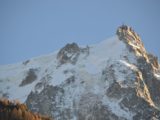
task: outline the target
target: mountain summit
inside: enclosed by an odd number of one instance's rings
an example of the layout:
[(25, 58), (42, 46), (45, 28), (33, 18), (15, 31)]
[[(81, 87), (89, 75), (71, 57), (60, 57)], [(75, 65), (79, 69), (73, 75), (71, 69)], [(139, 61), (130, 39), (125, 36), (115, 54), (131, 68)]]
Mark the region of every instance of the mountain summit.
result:
[(127, 44), (129, 49), (129, 50), (134, 52), (136, 56), (141, 56), (145, 58), (147, 60), (148, 60), (147, 53), (141, 40), (138, 34), (135, 32), (134, 31), (131, 27), (124, 25), (120, 26), (117, 30), (116, 34), (117, 34), (119, 38), (119, 40), (121, 40)]
[(156, 120), (160, 119), (160, 66), (158, 62), (158, 58), (151, 54), (147, 53), (143, 44), (139, 36), (130, 26), (122, 25), (116, 30), (116, 35), (95, 45), (79, 46), (75, 43), (68, 44), (58, 51), (48, 55), (35, 58), (17, 64), (0, 66), (0, 96), (9, 98), (10, 99), (18, 99), (26, 104), (33, 112), (37, 112), (51, 116), (57, 120), (137, 120), (141, 119), (148, 120)]

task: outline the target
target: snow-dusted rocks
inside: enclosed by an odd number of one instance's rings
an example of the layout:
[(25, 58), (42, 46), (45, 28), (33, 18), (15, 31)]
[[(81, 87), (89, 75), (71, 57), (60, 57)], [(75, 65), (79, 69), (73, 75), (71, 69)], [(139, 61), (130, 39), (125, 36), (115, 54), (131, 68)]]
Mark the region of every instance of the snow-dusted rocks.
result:
[(60, 64), (63, 64), (69, 62), (73, 64), (75, 64), (76, 63), (80, 53), (80, 49), (78, 45), (75, 43), (71, 43), (73, 44), (68, 44), (60, 50), (58, 54), (57, 55), (57, 59), (59, 60)]
[(83, 54), (85, 53), (87, 56), (89, 53), (89, 47), (84, 48), (80, 48), (76, 43), (71, 43), (73, 44), (68, 44), (65, 46), (58, 52), (57, 57), (58, 60), (60, 65), (66, 63), (76, 64), (77, 61), (80, 55), (80, 54), (84, 53)]
[[(5, 95), (11, 99), (19, 99), (23, 102), (25, 102), (30, 109), (35, 112), (39, 112), (53, 117), (57, 120), (133, 120), (141, 119), (148, 120), (156, 120), (160, 119), (160, 88), (160, 68), (156, 57), (147, 53), (139, 36), (130, 27), (123, 25), (118, 28), (116, 36), (109, 39), (105, 40), (98, 44), (81, 47), (74, 43), (68, 44), (58, 51), (49, 55), (31, 59), (27, 62), (20, 63), (14, 65), (0, 66), (0, 95), (5, 97)], [(30, 69), (35, 70), (36, 79), (30, 81), (23, 86), (18, 86), (27, 78), (27, 74)], [(18, 91), (16, 93), (12, 91)]]

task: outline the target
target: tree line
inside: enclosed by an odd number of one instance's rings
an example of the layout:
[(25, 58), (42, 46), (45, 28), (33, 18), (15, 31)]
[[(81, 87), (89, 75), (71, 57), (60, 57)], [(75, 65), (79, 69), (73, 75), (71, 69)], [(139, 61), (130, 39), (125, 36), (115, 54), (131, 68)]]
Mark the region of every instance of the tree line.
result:
[(15, 101), (10, 101), (7, 99), (0, 99), (0, 120), (51, 120), (51, 118), (43, 115), (41, 115), (37, 113), (33, 113), (29, 110), (25, 104), (21, 104), (20, 102), (13, 100)]

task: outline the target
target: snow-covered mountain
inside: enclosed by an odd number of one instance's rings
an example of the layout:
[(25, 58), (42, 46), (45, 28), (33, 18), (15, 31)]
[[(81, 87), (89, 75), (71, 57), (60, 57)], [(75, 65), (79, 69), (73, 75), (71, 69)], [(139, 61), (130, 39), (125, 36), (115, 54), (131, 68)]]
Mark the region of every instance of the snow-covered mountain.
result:
[(132, 28), (128, 26), (123, 25), (118, 28), (115, 36), (101, 42), (101, 43), (84, 47), (79, 46), (75, 43), (68, 44), (58, 51), (48, 55), (35, 58), (17, 64), (0, 66), (0, 97), (6, 97), (10, 99), (17, 99), (27, 104), (27, 105), (32, 111), (37, 112), (51, 116), (56, 120), (130, 120), (134, 119), (137, 120), (141, 119), (148, 120), (153, 120), (160, 119), (160, 66), (158, 62), (158, 58), (151, 54), (147, 53), (138, 34), (134, 32)]

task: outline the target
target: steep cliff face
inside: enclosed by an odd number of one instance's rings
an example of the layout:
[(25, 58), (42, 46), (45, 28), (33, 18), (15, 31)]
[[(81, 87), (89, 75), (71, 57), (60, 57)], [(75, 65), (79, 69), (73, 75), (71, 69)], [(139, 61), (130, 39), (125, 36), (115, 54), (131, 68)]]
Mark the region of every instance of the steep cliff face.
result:
[[(29, 60), (26, 64), (21, 64), (9, 66), (4, 66), (0, 68), (0, 72), (1, 80), (0, 85), (4, 84), (0, 89), (2, 95), (6, 94), (10, 98), (20, 98), (20, 100), (24, 101), (31, 110), (35, 112), (39, 112), (53, 117), (57, 120), (127, 120), (148, 119), (146, 120), (160, 119), (159, 103), (160, 95), (160, 69), (157, 58), (151, 54), (148, 54), (139, 36), (128, 26), (122, 25), (117, 29), (116, 36), (101, 42), (101, 43), (84, 47), (79, 47), (76, 43), (68, 44), (61, 49), (60, 49), (58, 53), (54, 53), (50, 55)], [(34, 72), (37, 77), (33, 81), (28, 83), (23, 86), (18, 86), (24, 81), (28, 74), (26, 74), (31, 69), (37, 70)], [(11, 91), (14, 90), (25, 90), (24, 95), (20, 94), (15, 94)], [(11, 72), (15, 68), (20, 69), (15, 74)], [(4, 74), (7, 70), (8, 74)], [(14, 88), (10, 85), (15, 85)], [(16, 82), (18, 85), (13, 84)], [(16, 81), (14, 78), (18, 78)]]
[(116, 34), (118, 35), (119, 39), (123, 41), (129, 49), (132, 52), (137, 56), (136, 61), (137, 59), (137, 66), (142, 75), (144, 82), (151, 95), (150, 97), (154, 102), (156, 104), (159, 106), (160, 96), (160, 90), (158, 86), (160, 86), (160, 81), (158, 79), (157, 74), (159, 74), (159, 69), (158, 58), (151, 54), (147, 53), (141, 40), (138, 34), (134, 32), (134, 31), (131, 27), (124, 25), (123, 25), (119, 27)]

